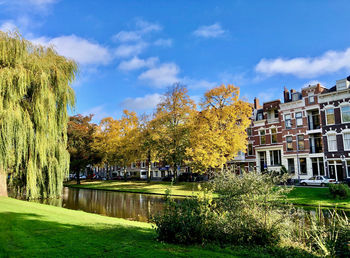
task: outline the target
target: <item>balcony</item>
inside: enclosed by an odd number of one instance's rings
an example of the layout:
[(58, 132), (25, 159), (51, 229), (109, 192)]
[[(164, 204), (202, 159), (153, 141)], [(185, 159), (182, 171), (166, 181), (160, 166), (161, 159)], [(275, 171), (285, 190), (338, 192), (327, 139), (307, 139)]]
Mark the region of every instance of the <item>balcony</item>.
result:
[(312, 136), (309, 138), (310, 148), (310, 153), (312, 154), (317, 153), (321, 153), (323, 152), (322, 143), (322, 137), (320, 133), (319, 133)]
[(321, 129), (320, 121), (320, 117), (318, 111), (319, 110), (315, 111), (308, 112), (308, 130), (313, 131), (311, 130), (316, 130)]

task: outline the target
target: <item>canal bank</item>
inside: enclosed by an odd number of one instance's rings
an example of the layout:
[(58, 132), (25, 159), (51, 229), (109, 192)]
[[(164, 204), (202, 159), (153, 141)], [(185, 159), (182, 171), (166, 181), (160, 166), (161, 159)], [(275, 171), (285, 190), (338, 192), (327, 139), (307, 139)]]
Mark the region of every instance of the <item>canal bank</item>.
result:
[(290, 247), (272, 247), (268, 248), (258, 247), (231, 247), (221, 248), (217, 246), (183, 246), (172, 244), (167, 244), (156, 241), (156, 235), (151, 224), (103, 216), (36, 203), (17, 200), (3, 197), (0, 201), (0, 255), (6, 257), (108, 257), (183, 257), (277, 257), (312, 256)]
[[(66, 183), (67, 187), (75, 188), (101, 190), (145, 194), (160, 195), (165, 195), (166, 189), (171, 189), (172, 195), (180, 197), (186, 197), (195, 195), (207, 186), (205, 182), (201, 183), (195, 183), (183, 182), (172, 185), (170, 182), (154, 182), (148, 183), (144, 181), (129, 181), (129, 182), (110, 180), (112, 181), (94, 181), (84, 180), (80, 185), (76, 185), (74, 182)], [(316, 187), (295, 187), (291, 192), (287, 194), (287, 201), (295, 205), (301, 206), (330, 208), (331, 209), (337, 208), (344, 209), (350, 209), (350, 199), (335, 199), (331, 196), (327, 187), (320, 188)]]

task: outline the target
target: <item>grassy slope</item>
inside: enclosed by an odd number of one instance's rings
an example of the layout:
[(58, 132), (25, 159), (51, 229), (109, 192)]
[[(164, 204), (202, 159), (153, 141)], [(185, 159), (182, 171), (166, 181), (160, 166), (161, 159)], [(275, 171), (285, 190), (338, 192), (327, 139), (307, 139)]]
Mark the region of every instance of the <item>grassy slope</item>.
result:
[(295, 187), (288, 195), (288, 200), (292, 203), (298, 205), (306, 205), (319, 206), (332, 207), (336, 206), (339, 208), (345, 208), (350, 209), (350, 199), (333, 199), (329, 192), (328, 188), (299, 187)]
[(76, 185), (74, 180), (66, 185), (74, 187), (94, 189), (98, 189), (119, 191), (136, 192), (140, 193), (159, 194), (165, 194), (166, 189), (171, 188), (172, 194), (178, 196), (190, 196), (198, 191), (198, 185), (201, 184), (202, 187), (205, 187), (205, 183), (195, 183), (182, 182), (175, 184), (171, 187), (171, 182), (152, 182), (148, 183), (144, 181), (126, 181), (128, 182), (120, 181), (113, 181), (115, 180), (107, 181), (92, 181), (86, 180), (81, 182), (81, 185)]
[[(167, 257), (171, 256), (186, 257), (258, 257), (285, 256), (285, 249), (279, 249), (252, 249), (237, 247), (233, 249), (227, 248), (223, 249), (213, 246), (204, 248), (200, 246), (193, 246), (189, 247), (160, 243), (155, 240), (155, 233), (151, 225), (147, 223), (135, 222), (76, 211), (40, 204), (0, 197), (0, 257), (84, 257), (88, 256), (107, 257)], [(289, 252), (289, 255), (298, 254)]]

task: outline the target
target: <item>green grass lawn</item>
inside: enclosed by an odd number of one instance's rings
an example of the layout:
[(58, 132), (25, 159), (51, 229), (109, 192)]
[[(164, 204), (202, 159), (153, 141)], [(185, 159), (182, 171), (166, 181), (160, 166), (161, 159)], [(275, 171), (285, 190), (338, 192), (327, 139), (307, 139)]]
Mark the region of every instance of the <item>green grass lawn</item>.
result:
[(341, 208), (350, 209), (350, 199), (335, 199), (330, 195), (328, 187), (321, 188), (309, 187), (296, 187), (287, 195), (287, 199), (292, 203), (298, 205), (324, 206), (325, 207), (336, 207)]
[(168, 257), (172, 256), (181, 257), (269, 257), (276, 256), (280, 257), (301, 255), (301, 253), (293, 249), (248, 247), (220, 248), (216, 246), (183, 246), (161, 243), (155, 240), (156, 236), (151, 224), (108, 217), (41, 204), (0, 197), (0, 257)]
[(171, 187), (171, 183), (169, 182), (165, 182), (153, 181), (149, 183), (142, 181), (117, 181), (113, 180), (107, 181), (99, 181), (83, 180), (80, 185), (76, 185), (75, 180), (65, 184), (68, 186), (82, 188), (110, 190), (126, 192), (133, 192), (151, 194), (165, 194), (166, 189), (171, 188), (172, 194), (176, 196), (190, 196), (197, 193), (199, 191), (198, 186), (201, 185), (201, 188), (204, 188), (206, 183), (198, 183), (180, 182), (175, 184)]
[[(68, 186), (73, 187), (108, 190), (143, 193), (150, 194), (165, 194), (166, 189), (170, 188), (170, 182), (154, 182), (148, 183), (144, 181), (130, 181), (126, 182), (122, 181), (96, 181), (84, 180), (80, 185), (76, 185), (74, 181), (66, 184)], [(298, 205), (306, 205), (317, 206), (345, 208), (350, 209), (350, 199), (342, 200), (333, 199), (327, 187), (322, 188), (310, 187), (296, 187), (287, 195), (287, 199), (292, 203)], [(206, 187), (206, 183), (194, 183), (183, 182), (174, 184), (171, 188), (172, 194), (176, 196), (190, 196), (199, 192), (198, 185), (200, 185), (202, 189)]]

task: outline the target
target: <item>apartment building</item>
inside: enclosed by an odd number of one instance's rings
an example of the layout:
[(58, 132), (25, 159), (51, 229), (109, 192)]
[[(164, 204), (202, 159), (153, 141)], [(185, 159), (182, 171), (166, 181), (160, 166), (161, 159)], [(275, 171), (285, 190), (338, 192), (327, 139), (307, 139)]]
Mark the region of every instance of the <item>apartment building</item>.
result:
[(240, 154), (234, 161), (247, 171), (254, 169), (260, 172), (265, 170), (272, 171), (279, 171), (284, 165), (295, 179), (305, 179), (317, 175), (325, 175), (340, 181), (350, 177), (350, 76), (345, 79), (337, 81), (335, 86), (329, 89), (319, 84), (303, 87), (300, 91), (284, 89), (283, 94), (283, 103), (279, 100), (268, 101), (260, 105), (258, 99), (254, 99), (251, 125), (247, 129), (248, 145), (244, 155)]
[(336, 85), (323, 93), (319, 97), (322, 125), (322, 134), (324, 146), (325, 164), (327, 175), (332, 178), (341, 181), (348, 177), (350, 179), (350, 76), (344, 79), (336, 81)]

